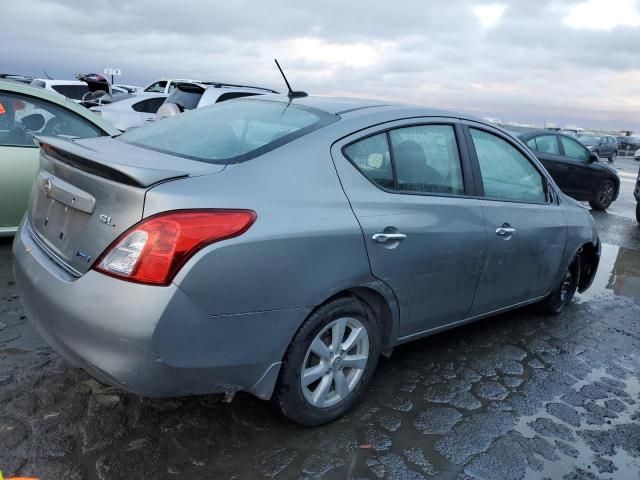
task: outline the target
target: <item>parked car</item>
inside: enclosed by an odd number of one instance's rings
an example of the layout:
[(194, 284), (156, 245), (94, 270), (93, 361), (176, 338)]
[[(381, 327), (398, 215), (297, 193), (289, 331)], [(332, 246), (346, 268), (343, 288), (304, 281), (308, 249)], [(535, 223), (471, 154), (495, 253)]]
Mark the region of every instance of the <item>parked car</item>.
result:
[(607, 158), (609, 162), (614, 162), (618, 154), (618, 145), (614, 137), (606, 135), (601, 137), (593, 136), (581, 136), (577, 139), (591, 152), (597, 154), (599, 158)]
[(559, 133), (539, 130), (516, 134), (533, 151), (560, 187), (563, 192), (580, 201), (588, 201), (593, 209), (606, 210), (617, 198), (620, 186), (620, 181), (616, 170), (598, 161), (598, 156), (596, 152), (591, 152), (583, 145), (571, 136)]
[(625, 136), (623, 137), (616, 137), (617, 143), (618, 141), (619, 150), (627, 152), (631, 152), (635, 155), (640, 149), (640, 137), (632, 136)]
[(599, 262), (600, 242), (590, 212), (561, 192), (551, 177), (527, 147), (502, 129), (463, 115), (367, 100), (267, 95), (220, 103), (129, 131), (116, 138), (74, 140), (40, 137), (41, 165), (31, 196), (30, 209), (14, 242), (15, 276), (27, 317), (54, 349), (104, 382), (146, 396), (170, 396), (244, 390), (274, 402), (286, 416), (302, 424), (317, 425), (340, 417), (364, 395), (380, 356), (399, 344), (517, 307), (538, 302), (548, 313), (561, 313), (576, 292), (589, 288)]
[(162, 78), (155, 81), (144, 87), (143, 91), (151, 93), (164, 93), (169, 94), (175, 89), (176, 83), (199, 83), (201, 80), (183, 79), (170, 79)]
[(0, 80), (0, 236), (12, 236), (27, 208), (27, 201), (38, 167), (39, 151), (33, 140), (33, 135), (63, 135), (83, 138), (116, 134), (120, 132), (90, 111), (61, 96), (40, 88), (35, 88), (21, 83)]
[(100, 115), (118, 129), (123, 131), (133, 128), (139, 127), (149, 122), (154, 121), (156, 113), (160, 107), (164, 102), (168, 95), (163, 93), (140, 93), (134, 96), (129, 96), (125, 99), (95, 107), (91, 107), (91, 110)]
[(242, 85), (203, 82), (201, 83), (176, 83), (174, 89), (157, 112), (156, 119), (157, 120), (173, 116), (182, 112), (237, 98), (274, 93), (278, 92), (266, 88)]
[(31, 86), (41, 88), (63, 97), (74, 101), (78, 103), (82, 100), (83, 96), (89, 92), (89, 87), (86, 82), (75, 80), (64, 80), (42, 79), (33, 79), (30, 84)]

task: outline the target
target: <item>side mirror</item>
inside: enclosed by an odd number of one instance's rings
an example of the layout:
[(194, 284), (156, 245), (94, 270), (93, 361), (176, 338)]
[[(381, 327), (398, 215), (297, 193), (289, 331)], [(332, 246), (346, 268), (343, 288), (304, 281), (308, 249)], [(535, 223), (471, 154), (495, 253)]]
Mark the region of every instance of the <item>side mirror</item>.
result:
[(597, 162), (599, 161), (599, 157), (597, 153), (595, 152), (590, 152), (590, 155), (587, 161), (587, 163), (592, 163)]

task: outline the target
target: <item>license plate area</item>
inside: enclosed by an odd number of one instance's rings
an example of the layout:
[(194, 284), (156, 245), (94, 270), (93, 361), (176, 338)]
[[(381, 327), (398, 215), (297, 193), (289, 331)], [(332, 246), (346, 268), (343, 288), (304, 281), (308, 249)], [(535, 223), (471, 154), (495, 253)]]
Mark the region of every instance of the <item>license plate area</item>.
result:
[(38, 189), (32, 197), (30, 216), (31, 227), (42, 242), (46, 244), (48, 248), (65, 262), (72, 263), (77, 251), (78, 243), (82, 237), (81, 233), (85, 227), (95, 205), (95, 201), (91, 195), (41, 170), (38, 175), (34, 187)]

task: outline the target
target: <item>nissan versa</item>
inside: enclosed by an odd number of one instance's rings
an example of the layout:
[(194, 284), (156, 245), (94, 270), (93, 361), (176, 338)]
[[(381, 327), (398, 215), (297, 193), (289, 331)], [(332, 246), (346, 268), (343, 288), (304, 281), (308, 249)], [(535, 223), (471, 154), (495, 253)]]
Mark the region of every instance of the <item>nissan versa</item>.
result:
[(110, 138), (72, 140), (40, 136), (40, 163), (28, 210), (14, 241), (15, 273), (27, 315), (42, 336), (64, 356), (106, 383), (149, 397), (244, 391), (275, 402), (286, 416), (301, 424), (316, 425), (338, 418), (358, 401), (371, 379), (379, 357), (399, 344), (520, 306), (537, 303), (550, 313), (561, 313), (576, 292), (589, 288), (599, 263), (600, 245), (590, 212), (562, 193), (524, 143), (483, 121), (445, 112), (362, 100), (271, 95), (213, 105)]

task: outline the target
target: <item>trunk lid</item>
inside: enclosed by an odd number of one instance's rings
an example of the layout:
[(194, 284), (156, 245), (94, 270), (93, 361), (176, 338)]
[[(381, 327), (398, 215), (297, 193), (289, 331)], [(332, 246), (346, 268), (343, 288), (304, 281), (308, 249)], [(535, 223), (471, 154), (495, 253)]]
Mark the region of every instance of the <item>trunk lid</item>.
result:
[(108, 138), (73, 141), (60, 138), (39, 137), (40, 153), (40, 164), (30, 197), (28, 213), (28, 228), (34, 239), (59, 265), (75, 276), (80, 276), (85, 273), (108, 246), (119, 236), (142, 219), (146, 191), (156, 184), (190, 176), (219, 173), (225, 166), (198, 162), (151, 151)]

